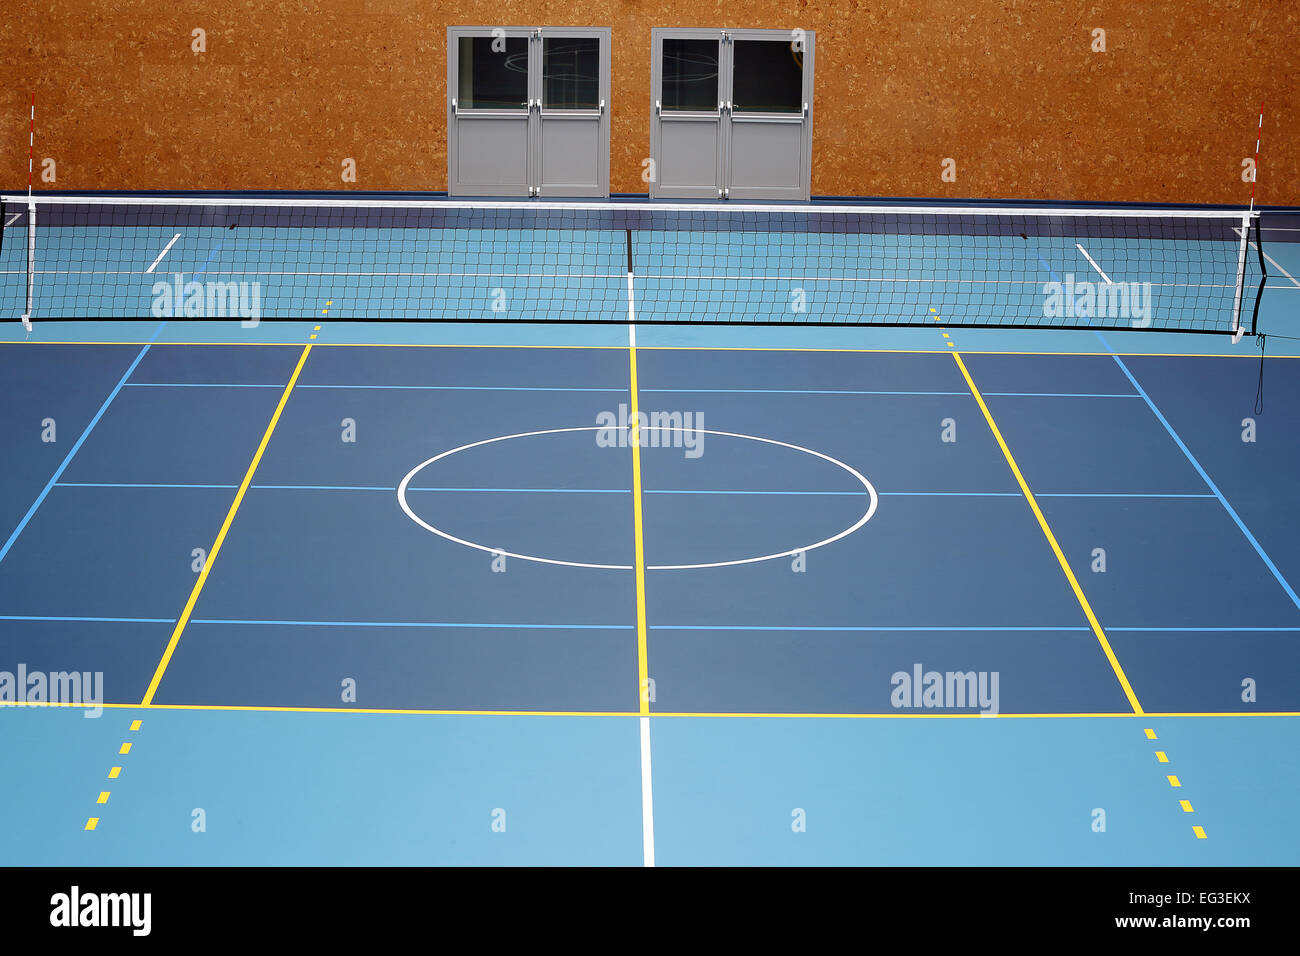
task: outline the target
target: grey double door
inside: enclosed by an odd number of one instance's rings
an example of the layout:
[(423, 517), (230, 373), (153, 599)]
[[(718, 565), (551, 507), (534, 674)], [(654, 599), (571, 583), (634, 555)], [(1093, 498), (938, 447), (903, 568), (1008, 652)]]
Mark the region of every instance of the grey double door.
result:
[(814, 32), (808, 31), (657, 29), (652, 31), (652, 81), (651, 154), (654, 164), (650, 192), (651, 198), (809, 199), (810, 179)]
[(477, 196), (550, 196), (603, 197), (609, 195), (610, 30), (606, 28), (448, 27), (448, 179), (450, 195)]

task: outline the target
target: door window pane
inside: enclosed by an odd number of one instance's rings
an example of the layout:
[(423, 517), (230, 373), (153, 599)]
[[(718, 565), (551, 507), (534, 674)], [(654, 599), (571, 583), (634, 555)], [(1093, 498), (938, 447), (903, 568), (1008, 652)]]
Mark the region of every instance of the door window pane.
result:
[(528, 75), (528, 39), (524, 37), (463, 36), (458, 38), (458, 67), (457, 106), (461, 109), (521, 109), (526, 107)]
[(718, 67), (719, 41), (706, 39), (678, 39), (664, 38), (662, 45), (662, 75), (661, 104), (664, 111), (716, 111), (718, 107)]
[(802, 90), (803, 52), (795, 50), (791, 40), (737, 40), (734, 44), (733, 92), (733, 111), (739, 112), (802, 113)]
[(599, 104), (600, 41), (596, 38), (543, 38), (543, 106), (547, 109), (572, 109), (595, 110)]

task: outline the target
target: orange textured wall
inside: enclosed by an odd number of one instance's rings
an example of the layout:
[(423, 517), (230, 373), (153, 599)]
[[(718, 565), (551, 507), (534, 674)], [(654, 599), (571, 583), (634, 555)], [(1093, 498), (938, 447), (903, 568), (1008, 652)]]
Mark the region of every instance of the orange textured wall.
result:
[[(650, 28), (657, 26), (800, 28), (817, 31), (813, 194), (838, 194), (1240, 203), (1249, 196), (1240, 161), (1253, 152), (1258, 105), (1267, 101), (1259, 201), (1300, 206), (1300, 6), (1292, 0), (1166, 0), (1078, 3), (1055, 0), (751, 0), (743, 6), (714, 0), (635, 2), (628, 0), (463, 0), (205, 0), (10, 0), (0, 21), (0, 187), (11, 190), (27, 185), (27, 95), (37, 93), (37, 159), (54, 158), (58, 180), (45, 189), (446, 189), (445, 28), (450, 23), (612, 26), (613, 32), (611, 171), (613, 191), (642, 192), (641, 161), (648, 153)], [(357, 160), (357, 184), (340, 181), (343, 157)], [(191, 52), (192, 29), (207, 30), (207, 52)], [(1106, 53), (1091, 52), (1093, 28), (1106, 30)], [(941, 181), (941, 162), (956, 160), (956, 182)]]

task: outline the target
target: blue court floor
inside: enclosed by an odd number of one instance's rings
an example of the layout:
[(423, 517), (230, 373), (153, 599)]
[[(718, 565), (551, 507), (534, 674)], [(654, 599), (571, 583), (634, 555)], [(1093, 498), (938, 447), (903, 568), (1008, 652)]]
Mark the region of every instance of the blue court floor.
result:
[[(1262, 412), (1256, 412), (1259, 354), (1252, 340), (1142, 333), (637, 327), (303, 325), (148, 323), (7, 325), (1, 337), (0, 702), (0, 747), (9, 770), (0, 815), (15, 822), (0, 852), (4, 864), (943, 864), (1294, 865), (1300, 861), (1292, 795), (1300, 780), (1300, 504), (1295, 497), (1300, 370), (1293, 343), (1269, 341)], [(1297, 288), (1269, 293), (1268, 321), (1289, 322)], [(78, 674), (81, 706), (49, 706)]]

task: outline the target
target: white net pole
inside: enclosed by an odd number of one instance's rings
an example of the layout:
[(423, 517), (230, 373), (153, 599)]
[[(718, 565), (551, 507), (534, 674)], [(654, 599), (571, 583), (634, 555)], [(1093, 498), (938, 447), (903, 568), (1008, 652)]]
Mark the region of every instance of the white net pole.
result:
[(1248, 213), (1242, 216), (1240, 227), (1240, 236), (1238, 260), (1233, 310), (1232, 332), (1235, 340), (1239, 340), (1243, 333), (1240, 321), (1240, 316), (1243, 296), (1248, 245), (1248, 235), (1252, 216)]
[(27, 209), (28, 215), (27, 248), (26, 263), (27, 261), (25, 311), (21, 318), (25, 330), (30, 332), (32, 328), (31, 320), (33, 309), (36, 244), (36, 208), (35, 203), (29, 203)]

